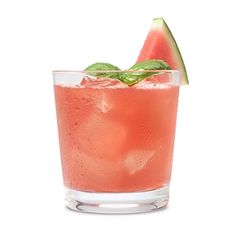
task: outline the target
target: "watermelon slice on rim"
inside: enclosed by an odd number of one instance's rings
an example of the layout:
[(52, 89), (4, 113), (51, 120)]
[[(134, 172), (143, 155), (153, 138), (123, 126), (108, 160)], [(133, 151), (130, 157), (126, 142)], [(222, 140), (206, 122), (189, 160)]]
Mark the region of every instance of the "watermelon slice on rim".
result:
[(175, 69), (180, 71), (181, 73), (181, 80), (182, 84), (188, 84), (187, 72), (186, 71), (182, 56), (181, 55), (176, 42), (169, 28), (165, 22), (163, 18), (155, 18), (153, 21), (152, 26), (149, 32), (142, 49), (141, 49), (137, 62), (139, 62), (150, 59), (159, 59), (163, 60), (168, 64), (169, 64), (171, 69)]

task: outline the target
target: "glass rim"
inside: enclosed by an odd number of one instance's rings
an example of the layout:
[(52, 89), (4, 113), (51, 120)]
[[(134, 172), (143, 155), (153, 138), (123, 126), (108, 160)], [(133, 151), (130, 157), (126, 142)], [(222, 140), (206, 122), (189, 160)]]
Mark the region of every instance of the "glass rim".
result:
[[(54, 70), (53, 72), (52, 70), (54, 80), (54, 84), (61, 85), (76, 85), (80, 84), (83, 78), (87, 76), (93, 78), (106, 78), (105, 76), (106, 74), (119, 73), (127, 73), (129, 76), (129, 73), (134, 76), (137, 76), (143, 73), (150, 73), (148, 77), (146, 78), (156, 76), (161, 78), (162, 76), (166, 76), (164, 80), (156, 81), (157, 84), (160, 84), (165, 85), (163, 84), (178, 86), (183, 85), (181, 82), (180, 75), (181, 75), (180, 71), (176, 70), (97, 70), (93, 71), (77, 70)], [(130, 87), (131, 84), (126, 84)], [(107, 79), (111, 79), (108, 76)]]
[(178, 70), (129, 70), (125, 69), (127, 70), (96, 70), (92, 71), (78, 70), (53, 70), (52, 72), (53, 74), (64, 73), (86, 73), (84, 74), (93, 73), (112, 73), (123, 72), (130, 73), (128, 72), (132, 73), (135, 72), (139, 73), (148, 72), (155, 72), (159, 73), (157, 72), (168, 73), (180, 73), (180, 71)]

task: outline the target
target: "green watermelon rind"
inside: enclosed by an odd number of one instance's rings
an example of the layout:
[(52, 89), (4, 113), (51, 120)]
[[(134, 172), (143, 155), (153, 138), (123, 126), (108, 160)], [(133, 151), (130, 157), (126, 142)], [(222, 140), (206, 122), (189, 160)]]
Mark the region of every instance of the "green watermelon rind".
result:
[(171, 42), (172, 48), (174, 48), (176, 52), (176, 58), (180, 58), (178, 60), (178, 63), (180, 66), (181, 67), (180, 70), (182, 74), (182, 83), (185, 84), (189, 84), (186, 68), (184, 63), (183, 58), (181, 54), (176, 41), (171, 31), (163, 18), (156, 18), (154, 19), (153, 20), (153, 24), (154, 26), (158, 26), (162, 24), (163, 24), (163, 28), (167, 34), (168, 36), (169, 41)]

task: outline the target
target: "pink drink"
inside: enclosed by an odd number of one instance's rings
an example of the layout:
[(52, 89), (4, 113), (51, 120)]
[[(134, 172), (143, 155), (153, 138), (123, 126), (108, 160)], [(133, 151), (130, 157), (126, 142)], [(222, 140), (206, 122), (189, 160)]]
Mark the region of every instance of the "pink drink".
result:
[(132, 87), (123, 86), (108, 86), (102, 87), (98, 85), (86, 86), (55, 85), (55, 92), (60, 144), (62, 167), (65, 187), (72, 190), (88, 192), (108, 192), (112, 193), (129, 192), (136, 192), (160, 189), (168, 185), (170, 181), (172, 162), (177, 107), (179, 87), (168, 84), (161, 84), (157, 86), (142, 86), (140, 85)]

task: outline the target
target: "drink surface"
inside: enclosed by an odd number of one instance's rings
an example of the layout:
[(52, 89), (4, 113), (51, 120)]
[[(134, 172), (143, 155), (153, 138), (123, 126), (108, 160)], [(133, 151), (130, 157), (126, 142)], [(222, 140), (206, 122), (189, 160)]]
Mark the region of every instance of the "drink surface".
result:
[(168, 185), (170, 180), (172, 161), (179, 87), (175, 86), (162, 86), (155, 88), (139, 88), (135, 87), (117, 88), (102, 88), (66, 86), (55, 85), (55, 92), (62, 166), (64, 182), (65, 187), (75, 190), (97, 192), (121, 192), (144, 191), (160, 188)]

